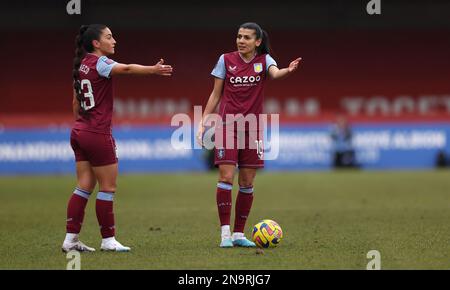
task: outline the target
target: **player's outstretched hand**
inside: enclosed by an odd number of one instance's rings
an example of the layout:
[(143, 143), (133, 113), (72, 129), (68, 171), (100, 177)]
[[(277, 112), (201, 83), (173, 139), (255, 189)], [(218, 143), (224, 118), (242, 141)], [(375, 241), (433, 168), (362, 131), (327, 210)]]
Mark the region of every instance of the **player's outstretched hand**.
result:
[(155, 66), (155, 74), (165, 76), (171, 76), (173, 71), (173, 69), (171, 65), (165, 65), (164, 63), (164, 59), (160, 59), (160, 60)]
[(289, 73), (296, 71), (302, 58), (300, 58), (302, 57), (298, 58), (291, 62), (288, 68)]

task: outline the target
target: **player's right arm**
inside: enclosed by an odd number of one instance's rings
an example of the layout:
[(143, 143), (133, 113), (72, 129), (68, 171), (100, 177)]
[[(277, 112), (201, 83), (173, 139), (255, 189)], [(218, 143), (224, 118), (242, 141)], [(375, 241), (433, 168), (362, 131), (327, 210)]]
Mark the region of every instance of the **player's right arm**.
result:
[(204, 125), (206, 120), (210, 114), (214, 113), (220, 101), (223, 89), (224, 83), (224, 79), (219, 78), (215, 77), (214, 86), (211, 94), (210, 95), (206, 106), (201, 120), (199, 126), (198, 131), (196, 136), (198, 141), (201, 146), (202, 143), (202, 138), (204, 130)]
[(225, 57), (223, 53), (219, 58), (219, 59), (211, 73), (212, 76), (214, 76), (214, 85), (213, 90), (209, 98), (201, 119), (196, 136), (197, 142), (202, 146), (202, 139), (204, 131), (204, 126), (208, 118), (216, 109), (220, 101), (222, 94), (224, 86), (224, 81), (226, 77)]
[(212, 93), (211, 93), (204, 111), (202, 119), (204, 121), (208, 116), (210, 114), (214, 113), (220, 101), (223, 89), (224, 84), (224, 80), (219, 78), (215, 78), (214, 85)]
[(126, 64), (118, 63), (113, 66), (111, 70), (111, 75), (147, 75), (154, 74), (164, 76), (171, 76), (173, 71), (172, 65), (164, 65), (164, 61), (162, 58), (158, 63), (153, 66), (146, 66), (135, 64)]

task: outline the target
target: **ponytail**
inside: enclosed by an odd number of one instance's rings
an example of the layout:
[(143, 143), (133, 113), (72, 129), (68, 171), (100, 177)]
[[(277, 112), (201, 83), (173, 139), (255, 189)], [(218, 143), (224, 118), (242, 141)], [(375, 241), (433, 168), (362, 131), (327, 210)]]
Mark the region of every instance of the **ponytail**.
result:
[(265, 30), (262, 30), (262, 41), (260, 45), (257, 49), (259, 54), (271, 54), (272, 51), (270, 46), (270, 42), (268, 34)]
[(261, 39), (261, 44), (256, 49), (257, 53), (260, 54), (269, 54), (271, 53), (271, 49), (270, 44), (268, 33), (260, 27), (257, 23), (252, 22), (248, 22), (243, 24), (238, 28), (250, 29), (255, 30), (256, 38), (257, 40)]
[(81, 112), (84, 112), (84, 108), (81, 106), (82, 102), (81, 91), (81, 85), (79, 77), (79, 70), (81, 63), (82, 60), (86, 53), (83, 46), (83, 35), (89, 27), (86, 25), (82, 25), (79, 30), (79, 34), (76, 36), (75, 41), (75, 56), (73, 60), (73, 68), (72, 72), (73, 82), (73, 87), (76, 95), (76, 99), (77, 99), (80, 105), (80, 108)]

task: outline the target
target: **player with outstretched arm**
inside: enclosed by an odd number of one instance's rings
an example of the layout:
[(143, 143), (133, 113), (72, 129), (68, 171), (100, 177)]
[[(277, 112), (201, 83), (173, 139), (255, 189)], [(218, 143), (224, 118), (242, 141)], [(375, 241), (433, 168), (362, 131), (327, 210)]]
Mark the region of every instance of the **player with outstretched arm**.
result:
[(79, 235), (83, 221), (85, 208), (90, 196), (98, 181), (99, 189), (96, 200), (96, 213), (102, 238), (101, 250), (124, 252), (130, 251), (129, 247), (124, 246), (115, 239), (115, 225), (113, 209), (113, 201), (116, 190), (116, 181), (118, 173), (118, 162), (115, 143), (112, 133), (113, 95), (113, 77), (117, 75), (152, 75), (171, 76), (173, 70), (170, 65), (165, 65), (163, 58), (155, 66), (146, 66), (134, 64), (121, 64), (107, 57), (114, 54), (116, 42), (111, 31), (107, 26), (100, 24), (82, 25), (76, 38), (76, 47), (72, 73), (73, 77), (73, 112), (76, 120), (72, 129), (70, 139), (76, 162), (77, 185), (68, 203), (67, 213), (66, 236), (62, 246), (64, 253), (72, 250), (93, 252), (95, 249), (87, 246), (79, 240)]
[[(215, 164), (219, 169), (219, 176), (216, 193), (216, 198), (221, 228), (221, 240), (220, 247), (227, 248), (236, 246), (247, 247), (255, 247), (254, 243), (246, 238), (244, 234), (245, 224), (253, 202), (254, 181), (257, 169), (264, 167), (264, 163), (261, 136), (257, 140), (253, 140), (250, 127), (243, 127), (245, 148), (239, 148), (236, 143), (231, 149), (228, 143), (223, 147), (218, 147), (217, 140), (223, 140), (232, 130), (235, 142), (238, 134), (235, 126), (227, 121), (226, 116), (242, 114), (245, 118), (253, 113), (258, 121), (263, 112), (264, 90), (264, 84), (268, 77), (272, 79), (282, 79), (296, 71), (302, 58), (298, 58), (291, 62), (287, 68), (279, 69), (276, 62), (270, 55), (270, 48), (268, 35), (258, 24), (249, 22), (241, 25), (238, 31), (236, 41), (237, 51), (222, 54), (211, 74), (214, 76), (214, 87), (206, 105), (196, 137), (199, 143), (203, 145), (203, 137), (208, 116), (214, 113), (220, 101), (219, 114), (222, 119), (223, 130), (221, 132), (223, 138), (216, 133)], [(238, 182), (239, 190), (236, 198), (234, 227), (232, 235), (230, 228), (230, 220), (232, 204), (232, 193), (233, 181), (236, 167), (239, 168)], [(259, 120), (255, 130), (262, 131)], [(256, 142), (256, 148), (249, 147)]]

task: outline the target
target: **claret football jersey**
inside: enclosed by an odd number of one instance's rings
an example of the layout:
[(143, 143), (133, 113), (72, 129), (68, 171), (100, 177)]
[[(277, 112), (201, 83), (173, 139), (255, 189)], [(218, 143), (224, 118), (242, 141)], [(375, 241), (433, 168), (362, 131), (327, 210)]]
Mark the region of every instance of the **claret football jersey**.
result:
[(118, 63), (104, 56), (100, 57), (89, 52), (82, 60), (79, 70), (79, 77), (81, 85), (81, 93), (82, 101), (81, 105), (85, 110), (75, 122), (74, 129), (82, 130), (105, 134), (111, 134), (112, 129), (113, 99), (113, 82), (110, 75), (112, 68)]
[(221, 55), (216, 65), (211, 74), (215, 77), (225, 80), (219, 109), (219, 113), (222, 117), (224, 122), (226, 114), (232, 114), (234, 115), (241, 114), (246, 117), (249, 114), (255, 114), (257, 118), (263, 112), (264, 92), (264, 85), (266, 80), (269, 67), (273, 65), (277, 66), (275, 60), (268, 54), (262, 54), (256, 55), (251, 61), (245, 61), (241, 56), (239, 52), (235, 51)]

